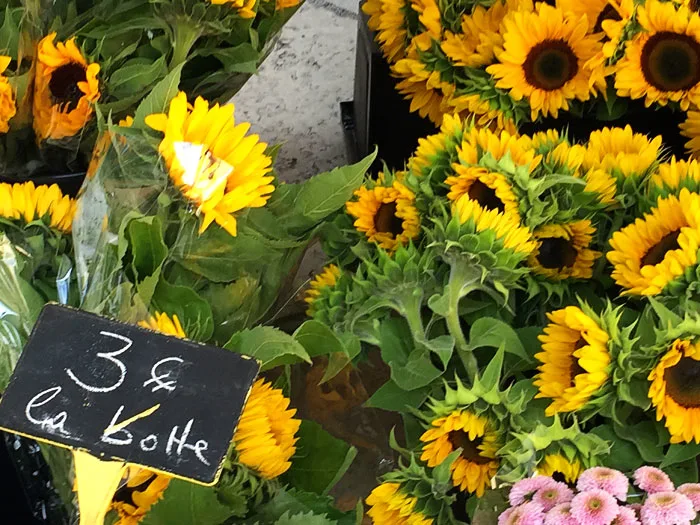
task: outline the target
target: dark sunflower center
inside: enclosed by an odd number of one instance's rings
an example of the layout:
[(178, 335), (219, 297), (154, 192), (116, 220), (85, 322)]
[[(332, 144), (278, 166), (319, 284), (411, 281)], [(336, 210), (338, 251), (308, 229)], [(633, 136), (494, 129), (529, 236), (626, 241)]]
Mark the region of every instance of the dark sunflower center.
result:
[(608, 20), (613, 20), (618, 21), (622, 20), (622, 19), (617, 10), (611, 5), (607, 4), (598, 16), (592, 33), (597, 33), (603, 31), (602, 25), (603, 21)]
[(390, 203), (383, 203), (378, 210), (375, 217), (375, 229), (381, 233), (390, 233), (396, 236), (402, 233), (403, 229), (402, 224), (402, 219), (396, 216), (397, 207), (395, 202)]
[(478, 438), (475, 440), (471, 440), (466, 432), (462, 430), (456, 430), (449, 433), (449, 441), (455, 449), (462, 448), (461, 457), (470, 462), (480, 465), (490, 463), (490, 459), (482, 456), (478, 447), (480, 446), (483, 440), (482, 438)]
[(655, 265), (661, 263), (668, 251), (679, 249), (680, 247), (677, 241), (680, 231), (675, 231), (666, 235), (642, 257), (641, 262), (643, 266), (650, 265)]
[(82, 65), (75, 63), (70, 63), (56, 69), (52, 74), (49, 83), (49, 89), (53, 98), (54, 103), (64, 107), (65, 105), (68, 112), (76, 108), (80, 99), (83, 95), (82, 91), (78, 88), (78, 83), (86, 81), (86, 73), (85, 69)]
[(140, 492), (144, 492), (155, 479), (157, 475), (153, 475), (140, 484), (135, 486), (131, 486), (125, 485), (117, 490), (114, 497), (115, 500), (127, 503), (139, 507), (134, 501), (134, 494)]
[(554, 480), (559, 482), (566, 483), (567, 480), (565, 474), (561, 472), (557, 471), (555, 471), (551, 476)]
[(562, 270), (563, 268), (572, 267), (575, 263), (577, 255), (577, 251), (569, 240), (562, 238), (547, 238), (542, 240), (537, 259), (540, 265), (544, 268)]
[(686, 408), (693, 408), (700, 407), (700, 361), (688, 357), (684, 357), (674, 366), (666, 369), (664, 376), (664, 380), (666, 384), (666, 394), (672, 398), (676, 403)]
[(659, 32), (650, 37), (642, 49), (641, 68), (647, 82), (661, 91), (668, 91), (687, 90), (700, 82), (700, 45), (691, 36), (669, 32)]
[(550, 91), (559, 89), (576, 75), (578, 71), (578, 59), (568, 43), (562, 40), (545, 40), (531, 49), (523, 65), (526, 80), (531, 85), (543, 90)]
[(501, 212), (505, 212), (505, 205), (497, 196), (495, 190), (491, 188), (479, 180), (476, 180), (471, 186), (468, 191), (469, 198), (477, 202), (486, 209), (495, 209)]

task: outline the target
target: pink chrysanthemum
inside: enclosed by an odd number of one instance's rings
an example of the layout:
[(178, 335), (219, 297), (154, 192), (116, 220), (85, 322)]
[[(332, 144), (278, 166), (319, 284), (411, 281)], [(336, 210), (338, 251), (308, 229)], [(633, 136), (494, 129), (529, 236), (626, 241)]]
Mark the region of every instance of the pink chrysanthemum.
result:
[(611, 525), (640, 525), (640, 522), (634, 509), (629, 507), (619, 507), (619, 511), (618, 514), (613, 521)]
[(564, 483), (555, 481), (551, 484), (549, 484), (541, 488), (533, 495), (532, 500), (542, 506), (545, 512), (546, 512), (561, 503), (570, 502), (573, 497), (573, 491)]
[(623, 473), (617, 470), (605, 467), (593, 467), (583, 472), (580, 476), (577, 482), (577, 490), (584, 491), (594, 489), (600, 489), (609, 493), (621, 501), (625, 501), (627, 497), (627, 493), (629, 485), (629, 480)]
[(580, 493), (573, 498), (571, 502), (571, 513), (581, 524), (592, 525), (610, 525), (617, 515), (619, 508), (615, 499), (611, 494), (604, 490), (600, 489), (592, 489)]
[(641, 489), (650, 494), (661, 492), (668, 492), (674, 490), (674, 486), (671, 480), (667, 474), (661, 470), (657, 468), (649, 466), (644, 466), (637, 469), (634, 473), (634, 483)]
[(643, 524), (664, 525), (689, 525), (696, 515), (692, 501), (683, 494), (675, 492), (657, 492), (659, 493), (650, 494), (643, 505), (640, 513)]
[(552, 478), (545, 476), (534, 476), (536, 477), (527, 478), (519, 481), (514, 484), (509, 494), (509, 501), (511, 506), (516, 506), (531, 500), (535, 493), (542, 488), (549, 486), (556, 483)]
[(686, 497), (692, 501), (695, 512), (700, 511), (700, 483), (687, 483), (679, 486), (676, 490), (678, 492), (686, 496)]
[(498, 525), (543, 525), (544, 521), (544, 512), (542, 508), (539, 504), (532, 502), (527, 502), (521, 505), (509, 508), (500, 515), (498, 521)]
[(548, 511), (545, 517), (544, 525), (580, 525), (579, 521), (575, 517), (571, 515), (571, 505), (569, 501), (558, 505)]

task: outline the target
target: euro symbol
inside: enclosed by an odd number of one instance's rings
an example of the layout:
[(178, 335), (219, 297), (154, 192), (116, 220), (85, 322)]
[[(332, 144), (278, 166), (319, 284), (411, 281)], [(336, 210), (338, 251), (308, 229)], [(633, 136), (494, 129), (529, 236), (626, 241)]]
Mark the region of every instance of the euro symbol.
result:
[(170, 392), (174, 391), (177, 380), (167, 380), (171, 377), (172, 370), (165, 373), (159, 373), (158, 368), (166, 363), (171, 362), (184, 363), (183, 359), (176, 357), (170, 357), (163, 359), (154, 364), (151, 370), (151, 379), (147, 380), (143, 385), (145, 388), (153, 383), (152, 392), (155, 392), (159, 390), (164, 389)]

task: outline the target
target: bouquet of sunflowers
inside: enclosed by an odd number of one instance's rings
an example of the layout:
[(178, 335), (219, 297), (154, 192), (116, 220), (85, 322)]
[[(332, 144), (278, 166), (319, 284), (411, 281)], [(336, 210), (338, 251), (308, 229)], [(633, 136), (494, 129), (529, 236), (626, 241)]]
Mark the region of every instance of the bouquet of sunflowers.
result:
[(480, 124), (511, 131), (530, 132), (568, 125), (578, 140), (584, 141), (589, 132), (607, 122), (620, 127), (630, 123), (637, 132), (663, 135), (665, 143), (677, 154), (684, 153), (678, 131), (690, 139), (686, 147), (694, 153), (698, 148), (700, 88), (700, 17), (695, 0), (603, 0), (579, 1), (495, 0), (456, 2), (428, 0), (368, 0), (362, 7), (398, 83), (396, 88), (411, 101), (411, 108), (439, 126), (445, 114), (459, 113), (463, 117), (474, 116)]
[(98, 136), (97, 117), (100, 113), (119, 120), (134, 115), (135, 109), (149, 92), (178, 86), (192, 97), (199, 95), (221, 102), (227, 102), (253, 73), (271, 50), (281, 28), (298, 7), (297, 0), (239, 0), (186, 0), (170, 1), (148, 0), (78, 2), (66, 0), (46, 3), (35, 0), (2, 2), (0, 38), (0, 165), (4, 178), (20, 179), (38, 175), (85, 171)]
[[(108, 119), (87, 180), (77, 201), (62, 194), (57, 186), (36, 186), (32, 183), (0, 184), (0, 388), (5, 386), (42, 305), (54, 300), (175, 336), (214, 344), (258, 359), (263, 373), (254, 385), (243, 412), (219, 484), (205, 488), (139, 468), (131, 468), (114, 497), (110, 522), (125, 525), (139, 522), (154, 524), (292, 523), (311, 519), (320, 524), (355, 524), (355, 515), (335, 509), (328, 494), (351, 463), (356, 451), (312, 421), (299, 420), (290, 406), (290, 366), (334, 352), (342, 342), (325, 328), (310, 320), (290, 335), (274, 327), (290, 298), (289, 289), (303, 254), (327, 217), (340, 210), (364, 178), (373, 156), (353, 166), (338, 168), (298, 184), (279, 184), (273, 165), (276, 151), (248, 132), (251, 125), (234, 120), (234, 106), (189, 99), (175, 83), (153, 90), (137, 108), (133, 117), (115, 124)], [(61, 449), (41, 445), (67, 516), (75, 510), (70, 454)], [(313, 453), (318, 447), (328, 451), (322, 459)]]
[(384, 172), (366, 182), (324, 230), (324, 247), (332, 262), (312, 284), (308, 297), (310, 315), (361, 348), (351, 357), (355, 362), (376, 347), (390, 370), (390, 379), (369, 399), (369, 405), (402, 414), (404, 431), (389, 438), (404, 458), (401, 468), (387, 475), (367, 500), (374, 523), (450, 523), (497, 517), (493, 509), (505, 510), (503, 492), (509, 484), (539, 472), (573, 484), (584, 469), (602, 464), (630, 473), (644, 464), (662, 467), (675, 483), (697, 482), (700, 432), (696, 424), (700, 337), (698, 250), (700, 246), (700, 164), (664, 155), (660, 137), (650, 138), (626, 128), (607, 128), (591, 133), (586, 142), (577, 143), (555, 130), (524, 135), (478, 127), (475, 122), (446, 114), (439, 133), (421, 140), (405, 171)]

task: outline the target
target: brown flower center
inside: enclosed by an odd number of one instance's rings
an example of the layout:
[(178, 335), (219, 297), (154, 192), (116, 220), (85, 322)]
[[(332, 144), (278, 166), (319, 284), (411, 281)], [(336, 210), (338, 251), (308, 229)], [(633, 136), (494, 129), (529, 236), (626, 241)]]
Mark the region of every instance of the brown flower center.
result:
[(83, 93), (78, 87), (78, 83), (86, 81), (86, 71), (84, 67), (77, 63), (70, 63), (56, 69), (52, 74), (48, 86), (52, 96), (54, 104), (64, 107), (66, 111), (71, 111), (76, 108)]
[(559, 471), (556, 471), (552, 473), (551, 477), (556, 481), (564, 483), (567, 483), (567, 479), (564, 473), (563, 473)]
[(603, 31), (602, 25), (603, 21), (608, 20), (613, 20), (618, 21), (622, 20), (621, 16), (615, 8), (611, 4), (607, 4), (597, 17), (595, 25), (593, 29), (593, 33), (597, 33)]
[(481, 437), (474, 440), (470, 439), (467, 433), (462, 430), (456, 430), (449, 433), (449, 441), (455, 449), (462, 448), (461, 457), (468, 461), (480, 465), (487, 464), (492, 460), (481, 455), (479, 448), (483, 440)]
[(576, 75), (578, 71), (578, 59), (569, 44), (563, 40), (544, 40), (531, 49), (523, 65), (526, 81), (531, 85), (539, 89), (550, 91), (559, 89)]
[(543, 238), (537, 257), (538, 262), (543, 268), (561, 270), (565, 268), (571, 267), (575, 264), (578, 253), (571, 241), (560, 237)]
[(402, 219), (396, 216), (397, 206), (395, 202), (381, 204), (375, 216), (374, 222), (377, 232), (384, 233), (389, 233), (396, 236), (403, 232)]
[(468, 191), (469, 198), (477, 202), (486, 209), (495, 209), (501, 212), (505, 212), (505, 205), (497, 196), (495, 190), (491, 188), (479, 180), (473, 182)]
[(682, 407), (689, 408), (693, 408), (700, 407), (700, 362), (690, 357), (684, 357), (674, 366), (666, 369), (664, 376), (664, 381), (666, 384), (666, 394)]
[(644, 76), (648, 83), (661, 91), (671, 91), (686, 90), (696, 85), (700, 80), (700, 44), (694, 39), (687, 35), (664, 31), (652, 35), (642, 49), (641, 68)]
[(648, 250), (646, 254), (642, 257), (641, 262), (642, 266), (658, 264), (662, 262), (665, 256), (669, 251), (679, 249), (680, 247), (677, 241), (680, 231), (675, 231), (664, 236), (658, 243)]

